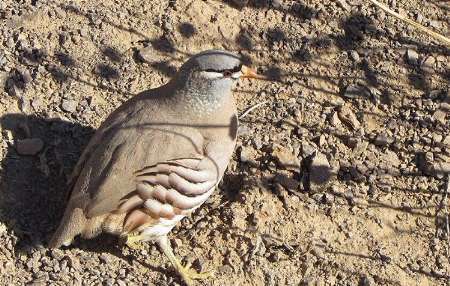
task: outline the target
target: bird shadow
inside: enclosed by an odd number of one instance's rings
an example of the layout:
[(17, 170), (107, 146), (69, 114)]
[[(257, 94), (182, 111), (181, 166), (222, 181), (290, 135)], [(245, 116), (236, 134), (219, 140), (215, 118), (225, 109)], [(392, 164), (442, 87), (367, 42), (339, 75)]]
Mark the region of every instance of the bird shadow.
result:
[[(0, 176), (0, 221), (6, 225), (18, 238), (15, 248), (18, 252), (25, 247), (30, 247), (44, 244), (57, 225), (59, 219), (63, 213), (68, 190), (66, 186), (66, 180), (77, 161), (83, 148), (87, 143), (94, 130), (90, 127), (58, 119), (45, 119), (37, 116), (11, 113), (0, 118), (0, 125), (8, 145), (4, 159), (1, 163)], [(43, 146), (40, 151), (33, 155), (21, 155), (18, 151), (17, 144), (22, 140), (31, 138), (43, 141)]]

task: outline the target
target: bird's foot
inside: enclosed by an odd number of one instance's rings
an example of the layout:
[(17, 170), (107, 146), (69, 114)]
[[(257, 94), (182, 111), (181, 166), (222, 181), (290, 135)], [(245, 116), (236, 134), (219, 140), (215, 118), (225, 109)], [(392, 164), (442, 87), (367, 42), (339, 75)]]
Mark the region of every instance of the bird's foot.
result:
[(186, 265), (183, 265), (173, 252), (169, 242), (167, 236), (161, 236), (156, 240), (161, 249), (170, 261), (183, 280), (187, 286), (193, 285), (193, 280), (197, 280), (206, 279), (213, 276), (215, 272), (211, 271), (201, 272), (197, 272), (195, 269), (191, 268), (191, 263), (187, 263)]
[(193, 280), (199, 280), (206, 279), (210, 278), (214, 276), (214, 271), (211, 271), (199, 272), (192, 268), (191, 267), (191, 263), (187, 263), (183, 266), (180, 261), (176, 259), (175, 267), (185, 283), (189, 286), (193, 285)]
[(138, 250), (143, 248), (143, 245), (139, 243), (143, 240), (143, 239), (142, 235), (136, 234), (128, 234), (126, 237), (125, 243), (129, 248), (133, 249)]

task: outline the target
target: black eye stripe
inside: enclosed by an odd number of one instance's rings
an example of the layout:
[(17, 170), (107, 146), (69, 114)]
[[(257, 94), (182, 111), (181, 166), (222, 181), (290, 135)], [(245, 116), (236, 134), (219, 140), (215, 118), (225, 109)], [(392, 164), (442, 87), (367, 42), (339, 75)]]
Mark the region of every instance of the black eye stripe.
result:
[(242, 65), (239, 65), (232, 69), (217, 70), (213, 69), (207, 69), (202, 71), (209, 72), (223, 73), (227, 72), (234, 73), (240, 71), (242, 69)]

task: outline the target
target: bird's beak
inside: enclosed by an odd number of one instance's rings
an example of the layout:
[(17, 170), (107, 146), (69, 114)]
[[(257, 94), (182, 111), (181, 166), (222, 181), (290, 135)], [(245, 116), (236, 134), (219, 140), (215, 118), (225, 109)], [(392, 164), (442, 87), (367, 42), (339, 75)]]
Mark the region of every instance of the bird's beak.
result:
[(266, 80), (267, 78), (266, 76), (259, 74), (258, 74), (256, 70), (251, 68), (244, 65), (242, 65), (241, 71), (242, 75), (241, 78), (248, 78), (261, 79)]

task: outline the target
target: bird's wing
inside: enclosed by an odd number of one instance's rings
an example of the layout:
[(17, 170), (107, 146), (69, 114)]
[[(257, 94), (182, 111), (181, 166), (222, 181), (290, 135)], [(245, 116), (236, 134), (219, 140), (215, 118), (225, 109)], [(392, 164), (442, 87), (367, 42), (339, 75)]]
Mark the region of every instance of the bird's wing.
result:
[[(135, 228), (149, 217), (156, 218), (160, 217), (169, 218), (179, 214), (185, 214), (197, 207), (207, 199), (222, 176), (232, 151), (229, 147), (223, 153), (217, 147), (221, 144), (207, 141), (195, 127), (173, 125), (169, 122), (157, 123), (147, 120), (144, 114), (145, 110), (131, 115), (127, 112), (115, 116), (106, 122), (93, 137), (75, 170), (73, 189), (71, 196), (72, 207), (82, 208), (87, 218), (91, 218), (114, 212), (130, 212), (126, 223), (128, 229)], [(215, 149), (214, 156), (210, 157), (208, 149)]]

